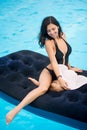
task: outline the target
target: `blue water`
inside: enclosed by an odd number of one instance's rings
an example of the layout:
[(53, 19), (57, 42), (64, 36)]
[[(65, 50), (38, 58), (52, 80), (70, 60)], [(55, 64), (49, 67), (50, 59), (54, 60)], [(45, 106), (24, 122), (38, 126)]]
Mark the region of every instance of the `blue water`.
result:
[(82, 122), (77, 121), (66, 117), (60, 116), (62, 115), (57, 115), (52, 113), (41, 110), (36, 108), (31, 108), (33, 107), (28, 106), (19, 113), (11, 123), (12, 124), (6, 125), (5, 118), (6, 113), (13, 108), (20, 102), (12, 98), (1, 92), (0, 93), (0, 98), (1, 96), (0, 101), (0, 130), (13, 130), (17, 129), (18, 130), (18, 129), (23, 130), (41, 130), (39, 129), (44, 130), (61, 130), (59, 129), (66, 130), (77, 130), (81, 129), (82, 130), (86, 130), (87, 126), (87, 124)]
[[(44, 48), (42, 49), (39, 47), (38, 42), (38, 35), (42, 19), (47, 16), (52, 15), (58, 19), (61, 25), (62, 26), (67, 38), (67, 40), (72, 47), (73, 51), (70, 57), (70, 64), (74, 66), (79, 67), (83, 69), (87, 69), (87, 61), (85, 61), (85, 60), (87, 56), (87, 0), (75, 0), (77, 1), (69, 0), (17, 0), (0, 0), (0, 57), (4, 56), (13, 52), (25, 49), (30, 50), (31, 50), (47, 55), (47, 54)], [(16, 129), (27, 130), (40, 130), (46, 129), (44, 130), (52, 129), (50, 130), (56, 129), (54, 130), (63, 129), (71, 130), (73, 129), (77, 129), (77, 127), (74, 128), (73, 124), (76, 122), (72, 123), (72, 128), (70, 124), (64, 124), (57, 121), (57, 122), (41, 117), (36, 115), (31, 112), (24, 110), (22, 110), (19, 114), (9, 126), (8, 127), (5, 123), (5, 115), (8, 111), (14, 107), (13, 102), (11, 103), (5, 99), (3, 98), (9, 98), (9, 97), (1, 93), (0, 96), (1, 96), (0, 101), (0, 130), (12, 130)]]
[(75, 66), (78, 67), (85, 69), (87, 69), (87, 61), (85, 61), (85, 59), (87, 56), (87, 0), (75, 0), (77, 1), (69, 0), (17, 0), (0, 0), (0, 56), (3, 56), (16, 51), (26, 49), (33, 50), (37, 52), (39, 52), (45, 55), (46, 55), (45, 49), (40, 49), (38, 45), (38, 39), (37, 39), (40, 27), (41, 22), (43, 18), (49, 15), (52, 15), (58, 19), (60, 23), (63, 28), (64, 33), (66, 34), (67, 40), (72, 47), (73, 49), (73, 51), (70, 58), (70, 63)]

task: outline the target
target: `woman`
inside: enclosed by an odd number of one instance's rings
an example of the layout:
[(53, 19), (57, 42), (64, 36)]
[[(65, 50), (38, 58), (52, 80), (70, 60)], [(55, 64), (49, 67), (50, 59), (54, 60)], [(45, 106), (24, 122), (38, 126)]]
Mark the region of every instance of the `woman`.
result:
[[(34, 101), (35, 99), (44, 94), (48, 91), (48, 89), (55, 91), (61, 91), (71, 89), (75, 89), (82, 86), (82, 85), (87, 83), (87, 79), (85, 76), (77, 75), (76, 71), (77, 72), (81, 72), (83, 71), (78, 68), (72, 68), (69, 63), (69, 56), (71, 52), (71, 48), (69, 44), (66, 42), (64, 32), (63, 34), (62, 29), (59, 23), (54, 17), (51, 16), (47, 17), (42, 21), (42, 23), (39, 38), (39, 43), (41, 47), (45, 46), (47, 52), (50, 60), (50, 64), (45, 68), (42, 71), (39, 78), (39, 81), (36, 80), (30, 77), (29, 78), (32, 82), (38, 86), (38, 87), (33, 90), (27, 94), (25, 98), (12, 110), (6, 115), (6, 121), (8, 125), (12, 120), (22, 108), (23, 108), (27, 105)], [(79, 82), (80, 80), (80, 84)]]

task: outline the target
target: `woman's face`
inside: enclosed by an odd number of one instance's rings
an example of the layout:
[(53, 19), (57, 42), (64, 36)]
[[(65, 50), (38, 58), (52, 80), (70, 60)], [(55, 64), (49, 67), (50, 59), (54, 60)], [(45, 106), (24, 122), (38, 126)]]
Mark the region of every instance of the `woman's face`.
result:
[(50, 37), (54, 38), (54, 39), (58, 37), (58, 26), (57, 26), (54, 24), (49, 24), (47, 27), (47, 33)]

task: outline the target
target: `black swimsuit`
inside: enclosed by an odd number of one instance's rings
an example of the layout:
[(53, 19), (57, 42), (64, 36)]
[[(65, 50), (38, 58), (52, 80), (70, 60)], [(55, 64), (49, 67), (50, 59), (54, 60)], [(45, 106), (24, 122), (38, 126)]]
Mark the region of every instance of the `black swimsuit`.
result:
[[(55, 42), (56, 48), (56, 52), (55, 56), (57, 60), (58, 64), (63, 64), (63, 58), (64, 54), (61, 52), (56, 43)], [(67, 67), (68, 63), (69, 56), (72, 50), (70, 45), (62, 38), (65, 42), (67, 46), (67, 52), (65, 56), (65, 64)], [(46, 67), (47, 71), (48, 70), (52, 77), (52, 81), (57, 79), (55, 74), (54, 71)]]
[[(56, 43), (55, 42), (56, 48), (56, 53), (55, 57), (56, 57), (58, 64), (63, 64), (63, 57), (64, 55), (58, 47)], [(68, 63), (69, 56), (72, 50), (70, 45), (62, 38), (65, 42), (67, 46), (67, 51), (65, 57), (65, 63), (64, 63), (67, 67)]]
[(52, 81), (57, 79), (55, 74), (54, 71), (46, 67), (47, 71), (48, 70), (52, 77)]

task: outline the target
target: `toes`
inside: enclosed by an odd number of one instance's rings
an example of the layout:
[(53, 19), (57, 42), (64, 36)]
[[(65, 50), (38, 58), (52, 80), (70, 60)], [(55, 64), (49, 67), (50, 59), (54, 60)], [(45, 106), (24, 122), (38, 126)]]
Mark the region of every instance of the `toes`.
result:
[(11, 117), (10, 118), (7, 114), (6, 119), (6, 124), (8, 125), (11, 121), (12, 120)]

